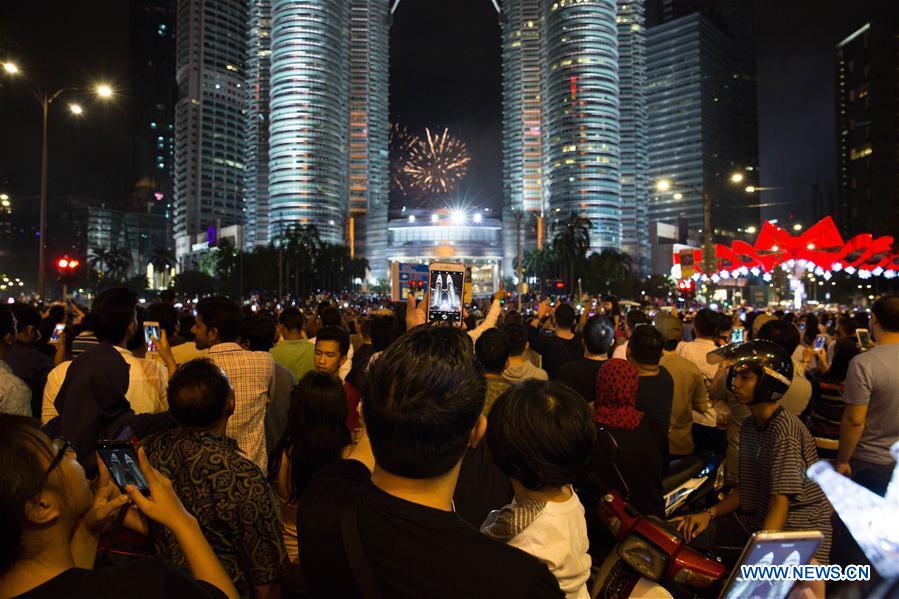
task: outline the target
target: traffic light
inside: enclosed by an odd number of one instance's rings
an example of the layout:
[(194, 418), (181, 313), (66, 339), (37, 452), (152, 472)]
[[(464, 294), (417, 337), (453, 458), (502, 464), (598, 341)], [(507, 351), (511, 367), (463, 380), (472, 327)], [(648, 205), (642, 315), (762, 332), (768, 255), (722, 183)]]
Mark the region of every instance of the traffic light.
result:
[(71, 281), (77, 273), (80, 264), (80, 260), (67, 256), (62, 256), (56, 262), (56, 269), (59, 276), (62, 281)]
[(565, 285), (563, 281), (559, 280), (557, 280), (554, 286), (556, 291), (563, 290), (565, 286)]

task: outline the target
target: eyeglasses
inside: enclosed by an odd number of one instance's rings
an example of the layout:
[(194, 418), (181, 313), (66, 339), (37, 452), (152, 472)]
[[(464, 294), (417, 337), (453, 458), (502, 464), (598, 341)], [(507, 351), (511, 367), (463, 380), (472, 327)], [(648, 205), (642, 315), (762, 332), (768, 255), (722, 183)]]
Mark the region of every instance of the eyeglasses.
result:
[(57, 437), (51, 440), (53, 445), (57, 450), (56, 454), (45, 471), (40, 481), (40, 486), (43, 486), (43, 483), (56, 466), (58, 466), (68, 451), (76, 452), (75, 446), (65, 439), (61, 437)]

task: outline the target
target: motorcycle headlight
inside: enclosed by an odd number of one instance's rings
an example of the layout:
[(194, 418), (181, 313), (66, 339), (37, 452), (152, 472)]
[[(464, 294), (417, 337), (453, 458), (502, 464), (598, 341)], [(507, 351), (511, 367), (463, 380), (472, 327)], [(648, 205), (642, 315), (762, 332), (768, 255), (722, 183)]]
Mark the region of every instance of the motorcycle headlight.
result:
[(622, 559), (642, 575), (652, 580), (657, 581), (663, 576), (668, 562), (668, 556), (657, 547), (641, 537), (631, 534), (619, 545), (618, 554)]

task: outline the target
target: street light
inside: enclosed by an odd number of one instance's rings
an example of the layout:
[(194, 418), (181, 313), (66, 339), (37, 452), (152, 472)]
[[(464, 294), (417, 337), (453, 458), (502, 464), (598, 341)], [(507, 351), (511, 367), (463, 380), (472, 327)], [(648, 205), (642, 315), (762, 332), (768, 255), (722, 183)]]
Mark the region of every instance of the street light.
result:
[(737, 184), (741, 183), (743, 181), (744, 177), (742, 173), (736, 172), (731, 175), (730, 179), (732, 183)]
[(671, 181), (667, 179), (662, 179), (656, 182), (656, 187), (657, 191), (662, 192), (666, 192), (670, 190), (671, 186)]
[(745, 188), (745, 192), (751, 194), (755, 192), (756, 190), (756, 188), (754, 186), (750, 185)]
[(675, 200), (680, 200), (683, 198), (683, 194), (679, 192), (672, 195)]
[[(82, 92), (87, 90), (77, 88), (67, 87), (61, 88), (51, 93), (28, 86), (42, 107), (42, 137), (41, 176), (39, 222), (39, 251), (38, 290), (40, 297), (44, 297), (46, 285), (46, 241), (46, 217), (48, 164), (48, 125), (49, 107), (62, 93), (71, 91)], [(113, 95), (113, 91), (111, 86), (107, 84), (100, 84), (91, 91), (101, 99), (110, 99)], [(8, 61), (3, 63), (4, 73), (13, 76), (21, 75), (18, 66), (14, 63)], [(72, 114), (80, 116), (83, 112), (83, 108), (78, 103), (69, 103), (69, 109)]]
[(753, 234), (756, 233), (757, 229), (755, 226), (750, 226), (745, 229), (745, 232), (749, 234)]
[(793, 230), (796, 231), (801, 231), (803, 227), (802, 226), (802, 225), (798, 223), (793, 225)]

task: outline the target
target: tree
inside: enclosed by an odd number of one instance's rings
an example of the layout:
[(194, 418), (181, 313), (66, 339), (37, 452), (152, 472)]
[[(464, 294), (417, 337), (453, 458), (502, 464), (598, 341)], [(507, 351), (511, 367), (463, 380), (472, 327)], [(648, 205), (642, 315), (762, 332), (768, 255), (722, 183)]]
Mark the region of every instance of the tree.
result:
[(211, 295), (216, 292), (216, 280), (211, 276), (204, 272), (193, 270), (186, 270), (176, 275), (174, 282), (174, 290), (179, 295), (189, 297), (201, 297)]
[(634, 294), (633, 287), (636, 281), (631, 272), (631, 259), (628, 254), (614, 249), (605, 249), (600, 252), (595, 252), (589, 255), (583, 263), (581, 270), (582, 285), (585, 290), (593, 294), (611, 294), (628, 296)]
[(576, 280), (578, 266), (585, 259), (590, 246), (590, 220), (575, 213), (571, 213), (566, 218), (553, 222), (553, 237), (551, 245), (558, 259), (559, 272), (557, 274), (563, 277), (567, 285), (573, 287)]
[(549, 247), (542, 248), (544, 249), (527, 251), (524, 255), (522, 261), (522, 266), (525, 272), (529, 276), (534, 276), (544, 281), (557, 276), (559, 269), (559, 263), (558, 258), (554, 250)]
[(287, 255), (286, 266), (287, 274), (285, 278), (290, 289), (291, 273), (292, 275), (296, 297), (303, 297), (310, 287), (310, 281), (318, 252), (322, 242), (317, 228), (313, 225), (305, 225), (293, 224), (284, 229), (276, 239), (277, 245), (284, 249)]

